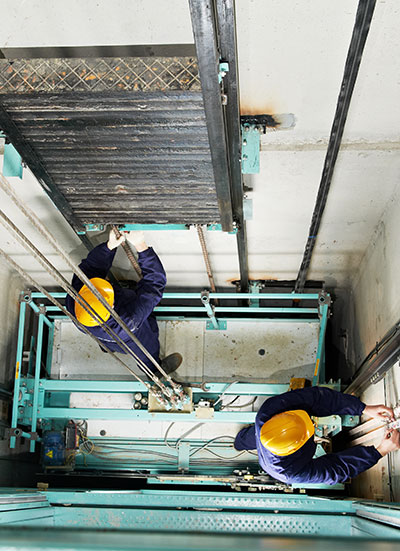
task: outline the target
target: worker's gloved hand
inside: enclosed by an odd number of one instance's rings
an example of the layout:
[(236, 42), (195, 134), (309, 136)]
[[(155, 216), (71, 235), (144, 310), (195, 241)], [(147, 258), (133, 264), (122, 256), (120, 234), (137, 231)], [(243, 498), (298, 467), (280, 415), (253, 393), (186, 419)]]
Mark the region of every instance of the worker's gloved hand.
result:
[(111, 250), (112, 250), (119, 246), (125, 239), (124, 235), (121, 235), (118, 239), (116, 236), (113, 229), (111, 229), (109, 233), (109, 238), (107, 243), (107, 247)]
[(367, 405), (366, 406), (363, 412), (366, 415), (370, 417), (385, 421), (390, 420), (394, 420), (394, 416), (393, 409), (384, 405), (375, 405), (371, 406)]
[(130, 231), (128, 232), (124, 232), (127, 241), (133, 245), (139, 253), (140, 252), (146, 250), (148, 247), (145, 241), (144, 235), (143, 231)]
[(396, 429), (387, 429), (384, 438), (376, 449), (377, 449), (382, 456), (384, 456), (391, 452), (395, 451), (400, 449), (400, 432)]

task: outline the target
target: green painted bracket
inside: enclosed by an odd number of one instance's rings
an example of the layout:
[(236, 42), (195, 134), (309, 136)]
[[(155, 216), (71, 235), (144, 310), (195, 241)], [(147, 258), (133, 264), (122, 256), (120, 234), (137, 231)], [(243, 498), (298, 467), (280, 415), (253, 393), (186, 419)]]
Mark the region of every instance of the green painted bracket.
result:
[(242, 174), (256, 174), (260, 172), (260, 134), (256, 126), (248, 123), (241, 125), (242, 135), (242, 149), (241, 168)]
[(211, 320), (208, 320), (206, 323), (206, 330), (210, 330), (208, 331), (215, 330), (226, 330), (227, 328), (227, 321), (225, 320), (217, 320), (218, 327), (215, 327)]
[(5, 144), (4, 148), (3, 173), (4, 177), (15, 177), (22, 178), (23, 172), (22, 159), (18, 152), (12, 144)]

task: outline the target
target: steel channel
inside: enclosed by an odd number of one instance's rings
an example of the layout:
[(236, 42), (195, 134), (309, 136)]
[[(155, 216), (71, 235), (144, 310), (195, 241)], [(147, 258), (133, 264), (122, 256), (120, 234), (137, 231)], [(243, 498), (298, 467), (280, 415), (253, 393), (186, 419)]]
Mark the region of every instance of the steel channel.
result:
[(321, 362), (323, 358), (325, 337), (327, 324), (328, 314), (329, 308), (327, 304), (323, 304), (321, 308), (322, 308), (322, 316), (320, 322), (320, 327), (318, 345), (317, 352), (315, 369), (313, 377), (312, 385), (315, 386), (319, 384), (320, 373), (321, 367)]
[(53, 321), (51, 328), (49, 328), (48, 341), (47, 351), (46, 364), (46, 372), (49, 377), (50, 377), (51, 372), (52, 360), (53, 347), (54, 339), (55, 326)]
[[(319, 300), (319, 294), (313, 293), (233, 293), (228, 292), (226, 293), (218, 292), (216, 293), (209, 293), (209, 298), (213, 299), (217, 298), (222, 299), (249, 300), (247, 299), (268, 300), (294, 300), (298, 299), (305, 300)], [(201, 292), (187, 293), (181, 293), (167, 292), (163, 294), (163, 299), (201, 299)], [(58, 293), (51, 293), (54, 298), (66, 298), (66, 293), (60, 292)], [(44, 294), (36, 292), (31, 293), (32, 298), (45, 298)]]
[[(25, 322), (26, 302), (21, 302), (20, 305), (19, 319), (18, 336), (17, 344), (16, 363), (15, 373), (14, 392), (12, 410), (11, 428), (13, 429), (17, 428), (18, 418), (18, 410), (20, 386), (20, 370), (22, 366), (23, 347)], [(10, 448), (15, 448), (16, 442), (16, 436), (10, 436)]]
[[(90, 392), (121, 393), (132, 393), (140, 391), (147, 391), (142, 383), (133, 381), (112, 381), (108, 380), (104, 381), (72, 380), (41, 379), (39, 385), (45, 392)], [(227, 383), (206, 383), (209, 390), (206, 394), (245, 395), (272, 396), (286, 392), (289, 388), (289, 384), (259, 383), (234, 383), (227, 388)], [(205, 394), (203, 390), (195, 387), (192, 388), (193, 394)], [(30, 380), (26, 380), (28, 388), (31, 385)]]
[(398, 322), (394, 328), (388, 333), (393, 333), (392, 337), (385, 335), (380, 343), (368, 354), (367, 358), (358, 369), (352, 381), (345, 391), (347, 393), (354, 393), (359, 396), (362, 392), (369, 384), (378, 382), (391, 367), (398, 361), (400, 353), (400, 322)]
[(268, 493), (263, 493), (262, 495), (247, 493), (243, 495), (231, 492), (194, 492), (175, 490), (139, 490), (138, 492), (124, 491), (115, 492), (106, 490), (102, 491), (98, 490), (94, 491), (54, 490), (48, 489), (44, 496), (52, 505), (61, 505), (68, 504), (89, 506), (93, 505), (102, 506), (106, 505), (115, 506), (151, 508), (161, 508), (165, 506), (172, 507), (199, 508), (220, 508), (230, 510), (238, 509), (245, 510), (271, 510), (288, 511), (330, 513), (354, 513), (355, 507), (352, 501), (338, 500), (326, 498), (316, 498), (305, 495), (291, 495)]
[(236, 236), (240, 274), (240, 289), (245, 292), (248, 288), (249, 277), (248, 258), (247, 235), (246, 223), (243, 212), (243, 187), (240, 160), (241, 156), (241, 134), (239, 100), (239, 76), (237, 60), (237, 50), (235, 4), (234, 0), (216, 0), (216, 11), (219, 40), (219, 48), (222, 60), (228, 62), (229, 70), (223, 79), (224, 91), (228, 97), (228, 102), (224, 108), (225, 120), (227, 132), (227, 142), (229, 158), (233, 212), (234, 218), (238, 225), (238, 231)]
[[(31, 300), (28, 304), (35, 313), (39, 315), (41, 312), (39, 307)], [(46, 316), (44, 316), (44, 322), (51, 328), (53, 324), (52, 323), (51, 321), (46, 318)]]
[[(169, 412), (161, 413), (151, 413), (145, 410), (124, 409), (102, 408), (72, 408), (50, 407), (45, 406), (39, 409), (39, 414), (42, 419), (69, 419), (72, 415), (74, 419), (108, 419), (112, 418), (114, 421), (123, 420), (162, 421), (179, 422), (187, 422), (200, 421), (195, 412), (189, 413), (173, 413)], [(214, 412), (214, 418), (207, 418), (207, 423), (224, 423), (229, 422), (246, 424), (254, 423), (257, 412), (250, 412), (222, 411), (220, 412)]]
[(347, 116), (362, 57), (376, 3), (376, 0), (360, 0), (358, 6), (354, 27), (345, 65), (344, 74), (340, 89), (337, 105), (324, 164), (322, 175), (303, 257), (295, 285), (295, 291), (303, 291), (314, 248), (326, 203), (335, 166), (341, 143)]
[[(32, 411), (31, 432), (36, 432), (37, 426), (39, 394), (39, 387), (41, 364), (41, 360), (43, 340), (43, 332), (44, 320), (45, 316), (42, 314), (39, 315), (38, 328), (36, 350), (36, 356), (33, 394)], [(35, 449), (35, 441), (31, 439), (30, 444), (30, 452), (34, 453)]]
[(219, 59), (215, 23), (214, 1), (206, 2), (202, 0), (189, 0), (189, 4), (201, 83), (213, 169), (215, 184), (223, 231), (233, 231), (233, 221), (230, 174), (228, 160), (228, 153), (220, 87), (218, 80), (219, 68)]

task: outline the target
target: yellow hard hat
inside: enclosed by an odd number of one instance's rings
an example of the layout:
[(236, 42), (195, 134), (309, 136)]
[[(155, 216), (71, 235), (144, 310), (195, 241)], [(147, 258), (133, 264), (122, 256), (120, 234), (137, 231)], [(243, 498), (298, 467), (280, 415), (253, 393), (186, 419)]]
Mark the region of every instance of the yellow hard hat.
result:
[[(106, 309), (94, 295), (90, 289), (85, 284), (78, 293), (93, 309), (103, 321), (108, 321), (110, 314)], [(90, 281), (105, 299), (108, 304), (112, 307), (114, 303), (114, 290), (111, 284), (107, 280), (100, 278), (91, 278)], [(94, 318), (79, 304), (75, 300), (75, 314), (78, 321), (83, 325), (89, 327), (98, 326), (99, 322)]]
[(314, 426), (308, 414), (303, 410), (293, 410), (277, 414), (262, 425), (260, 433), (260, 438), (262, 445), (272, 453), (278, 456), (286, 456), (295, 452), (303, 446), (314, 433)]

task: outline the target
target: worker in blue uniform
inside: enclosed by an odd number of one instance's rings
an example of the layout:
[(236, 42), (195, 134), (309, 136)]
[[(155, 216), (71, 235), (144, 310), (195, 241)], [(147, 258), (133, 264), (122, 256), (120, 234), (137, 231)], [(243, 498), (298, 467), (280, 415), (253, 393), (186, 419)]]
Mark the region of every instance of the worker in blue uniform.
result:
[(383, 420), (393, 420), (393, 410), (383, 405), (367, 406), (356, 397), (322, 387), (311, 387), (288, 392), (267, 399), (261, 407), (256, 417), (255, 424), (244, 428), (237, 434), (234, 445), (237, 450), (257, 450), (260, 464), (264, 471), (279, 481), (286, 483), (315, 483), (331, 485), (344, 482), (373, 466), (386, 454), (400, 448), (400, 435), (397, 430), (387, 431), (379, 447), (359, 445), (336, 453), (330, 453), (314, 459), (316, 444), (314, 440), (314, 426), (310, 416), (349, 415), (365, 415)]
[[(139, 231), (125, 232), (118, 238), (111, 229), (108, 241), (99, 245), (92, 250), (79, 266), (106, 301), (112, 307), (151, 355), (159, 364), (159, 331), (156, 319), (153, 312), (154, 308), (161, 300), (166, 283), (166, 275), (159, 258), (152, 248), (147, 246), (143, 232)], [(112, 285), (106, 278), (111, 267), (118, 247), (125, 239), (134, 246), (138, 253), (138, 262), (142, 271), (142, 277), (134, 290), (122, 288), (118, 285)], [(155, 374), (159, 375), (158, 370), (151, 361), (138, 347), (131, 338), (110, 315), (108, 311), (75, 274), (71, 284), (77, 292), (88, 302), (105, 324), (119, 336), (151, 370)], [(81, 324), (87, 328), (109, 351), (125, 353), (123, 349), (106, 333), (97, 320), (68, 295), (65, 308), (77, 318), (77, 328)], [(171, 373), (177, 369), (182, 361), (182, 356), (178, 353), (174, 353), (163, 359), (161, 365), (166, 373)]]

